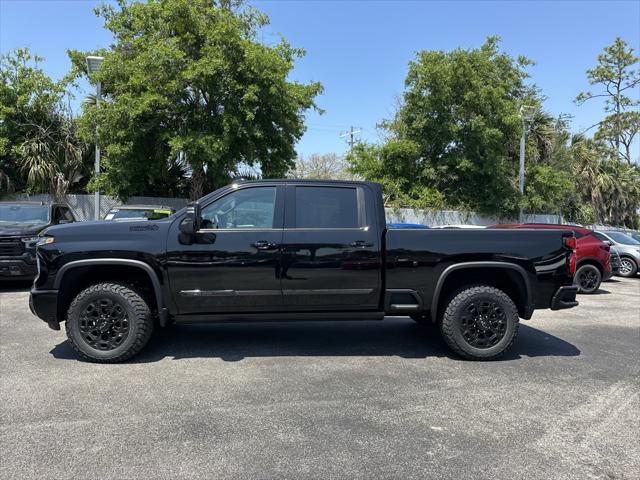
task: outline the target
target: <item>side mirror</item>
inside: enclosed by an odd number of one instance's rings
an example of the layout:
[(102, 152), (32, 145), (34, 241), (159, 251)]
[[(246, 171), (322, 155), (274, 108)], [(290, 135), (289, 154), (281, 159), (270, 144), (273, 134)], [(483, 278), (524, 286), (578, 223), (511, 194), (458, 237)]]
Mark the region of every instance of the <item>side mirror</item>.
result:
[(180, 223), (179, 228), (180, 233), (179, 238), (180, 243), (189, 245), (194, 243), (196, 234), (200, 228), (201, 212), (200, 204), (196, 201), (188, 204), (187, 209), (187, 213)]

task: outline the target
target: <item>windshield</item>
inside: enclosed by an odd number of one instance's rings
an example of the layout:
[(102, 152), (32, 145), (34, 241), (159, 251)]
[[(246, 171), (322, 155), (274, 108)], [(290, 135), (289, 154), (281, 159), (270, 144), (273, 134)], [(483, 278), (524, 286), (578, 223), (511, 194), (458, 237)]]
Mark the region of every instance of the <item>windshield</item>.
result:
[(155, 220), (167, 217), (171, 214), (170, 210), (164, 209), (118, 209), (109, 213), (106, 218), (107, 220), (116, 219), (123, 219), (140, 218), (150, 220)]
[(6, 204), (4, 205), (0, 205), (0, 223), (23, 224), (45, 224), (49, 223), (49, 206), (33, 205)]
[(607, 235), (617, 243), (625, 245), (640, 245), (640, 242), (636, 240), (625, 234), (618, 232), (607, 232)]

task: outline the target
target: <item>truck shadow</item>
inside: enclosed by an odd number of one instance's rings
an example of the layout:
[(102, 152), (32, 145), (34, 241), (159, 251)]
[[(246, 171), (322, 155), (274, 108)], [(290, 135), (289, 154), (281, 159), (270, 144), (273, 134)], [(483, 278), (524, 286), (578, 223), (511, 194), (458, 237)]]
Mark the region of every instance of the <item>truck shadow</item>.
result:
[(33, 280), (12, 280), (1, 279), (0, 282), (0, 293), (24, 292), (28, 292), (30, 291)]
[[(233, 362), (254, 357), (300, 356), (305, 357), (348, 356), (397, 356), (410, 359), (433, 357), (445, 357), (460, 360), (447, 348), (436, 327), (421, 327), (409, 319), (395, 318), (382, 321), (327, 322), (295, 322), (191, 325), (180, 325), (156, 333), (144, 350), (130, 362), (135, 363), (148, 363), (170, 358), (176, 360), (188, 358), (219, 358), (225, 361)], [(525, 357), (550, 356), (576, 356), (581, 354), (575, 346), (561, 339), (538, 329), (521, 324), (518, 337), (514, 345), (501, 360), (513, 360)], [(78, 359), (67, 340), (50, 351), (54, 357), (60, 359)]]

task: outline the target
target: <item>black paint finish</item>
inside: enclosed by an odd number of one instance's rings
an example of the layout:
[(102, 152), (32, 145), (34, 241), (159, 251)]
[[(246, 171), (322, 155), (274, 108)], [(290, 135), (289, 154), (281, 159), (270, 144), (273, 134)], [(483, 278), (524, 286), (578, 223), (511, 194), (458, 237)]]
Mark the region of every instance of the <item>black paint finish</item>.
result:
[[(522, 317), (529, 318), (534, 308), (549, 308), (560, 287), (572, 285), (572, 275), (568, 269), (570, 250), (563, 243), (563, 232), (554, 230), (474, 230), (386, 229), (380, 185), (365, 182), (269, 180), (236, 183), (208, 195), (199, 201), (200, 211), (207, 212), (207, 206), (223, 204), (236, 192), (267, 186), (276, 189), (271, 222), (265, 222), (264, 211), (257, 211), (255, 225), (225, 212), (204, 222), (187, 243), (179, 231), (188, 214), (186, 209), (162, 220), (138, 222), (86, 222), (49, 228), (45, 234), (55, 237), (54, 243), (39, 247), (40, 273), (34, 284), (30, 301), (34, 312), (54, 327), (64, 316), (53, 296), (63, 299), (69, 286), (64, 280), (76, 268), (104, 267), (111, 264), (110, 279), (122, 270), (122, 282), (136, 267), (152, 289), (160, 319), (168, 316), (181, 320), (200, 320), (255, 315), (271, 318), (279, 313), (289, 315), (299, 312), (301, 319), (327, 312), (327, 317), (338, 318), (340, 313), (380, 318), (382, 312), (406, 314), (437, 309), (440, 301), (464, 280), (492, 284), (500, 281), (515, 299)], [(296, 188), (341, 189), (337, 195), (309, 195), (310, 189), (300, 195)], [(345, 220), (335, 216), (350, 202), (354, 203)], [(97, 270), (86, 282), (100, 281), (104, 270)], [(565, 289), (563, 306), (571, 303), (571, 291)], [(339, 228), (312, 228), (316, 220), (319, 225), (343, 225)], [(249, 216), (261, 206), (249, 204)], [(295, 198), (299, 200), (306, 210), (299, 209)], [(295, 223), (305, 222), (303, 229)]]

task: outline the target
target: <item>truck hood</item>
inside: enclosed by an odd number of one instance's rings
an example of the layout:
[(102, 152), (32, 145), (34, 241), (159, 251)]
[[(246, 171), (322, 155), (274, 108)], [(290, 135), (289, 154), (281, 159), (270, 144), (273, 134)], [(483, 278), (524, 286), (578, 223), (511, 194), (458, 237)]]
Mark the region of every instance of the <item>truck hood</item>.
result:
[(36, 224), (14, 223), (0, 223), (0, 236), (36, 236), (43, 230), (48, 226), (45, 224)]
[(174, 219), (151, 221), (147, 220), (121, 222), (107, 221), (96, 221), (78, 222), (53, 226), (47, 229), (42, 233), (55, 237), (55, 244), (61, 246), (65, 244), (69, 246), (75, 244), (75, 248), (86, 251), (109, 250), (136, 250), (147, 251), (150, 245), (156, 247), (165, 246), (167, 232)]

